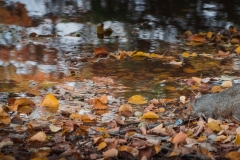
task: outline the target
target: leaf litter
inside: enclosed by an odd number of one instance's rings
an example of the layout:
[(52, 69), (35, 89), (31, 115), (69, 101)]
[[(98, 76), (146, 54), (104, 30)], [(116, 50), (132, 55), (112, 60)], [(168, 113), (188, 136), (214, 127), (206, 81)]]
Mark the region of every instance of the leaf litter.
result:
[[(0, 110), (0, 119), (2, 135), (0, 145), (1, 150), (0, 159), (112, 159), (167, 159), (219, 159), (223, 157), (233, 160), (239, 159), (240, 134), (238, 124), (229, 120), (205, 119), (189, 116), (190, 108), (185, 109), (185, 105), (189, 103), (189, 95), (181, 95), (173, 99), (163, 99), (159, 98), (149, 99), (140, 95), (133, 95), (127, 99), (120, 97), (114, 97), (114, 79), (107, 77), (95, 77), (91, 80), (85, 80), (77, 82), (77, 85), (73, 87), (65, 83), (52, 85), (48, 91), (38, 88), (31, 90), (33, 97), (9, 97)], [(70, 65), (76, 65), (79, 63), (88, 62), (92, 63), (98, 61), (99, 58), (112, 58), (123, 61), (128, 58), (138, 58), (140, 57), (153, 60), (157, 60), (165, 64), (180, 66), (184, 65), (184, 59), (202, 56), (208, 58), (220, 59), (220, 61), (231, 59), (240, 53), (239, 42), (239, 33), (236, 28), (231, 26), (228, 30), (218, 33), (210, 31), (206, 33), (194, 33), (187, 31), (179, 37), (186, 46), (199, 46), (216, 44), (216, 49), (211, 53), (188, 51), (182, 51), (181, 58), (164, 53), (162, 55), (154, 53), (146, 53), (139, 51), (123, 51), (119, 50), (115, 53), (108, 52), (102, 47), (95, 48), (93, 56), (80, 58), (76, 57), (65, 60), (71, 62)], [(210, 93), (221, 92), (226, 88), (232, 87), (232, 82), (239, 80), (226, 77), (191, 77), (186, 79), (180, 78), (173, 79), (175, 82), (193, 92), (199, 91), (203, 93)], [(103, 38), (111, 35), (114, 31), (110, 28), (103, 29), (104, 25), (102, 24), (97, 27), (97, 33), (99, 38)], [(197, 69), (185, 68), (185, 73), (194, 73), (200, 71)], [(66, 36), (80, 36), (85, 31), (77, 31)], [(30, 38), (36, 39), (42, 36), (31, 33)], [(176, 87), (167, 89), (176, 91)], [(48, 35), (52, 37), (56, 35)]]

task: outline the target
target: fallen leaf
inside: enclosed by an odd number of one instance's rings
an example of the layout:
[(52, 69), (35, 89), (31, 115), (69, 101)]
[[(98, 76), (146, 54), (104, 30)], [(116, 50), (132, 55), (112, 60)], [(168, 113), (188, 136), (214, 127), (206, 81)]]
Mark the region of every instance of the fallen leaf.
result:
[(100, 99), (98, 98), (96, 98), (94, 103), (93, 108), (95, 110), (103, 110), (108, 109), (108, 106), (106, 104), (102, 103)]
[(161, 107), (157, 110), (161, 113), (165, 112), (165, 108)]
[(174, 136), (171, 140), (172, 143), (176, 144), (185, 143), (186, 142), (187, 134), (183, 133), (184, 132), (180, 132)]
[(45, 141), (47, 137), (45, 133), (41, 131), (42, 132), (39, 132), (30, 138), (29, 140), (32, 141), (36, 140), (41, 142)]
[(143, 114), (144, 115), (140, 118), (145, 119), (156, 119), (160, 117), (155, 113), (151, 111), (148, 112)]
[(217, 131), (218, 133), (221, 129), (218, 123), (214, 121), (212, 121), (206, 124), (206, 126), (207, 126), (213, 131)]
[(184, 52), (183, 51), (182, 56), (186, 58), (190, 56), (190, 53), (188, 52)]
[(235, 145), (240, 145), (240, 134), (237, 134), (234, 142)]
[(140, 95), (135, 95), (133, 96), (128, 99), (128, 103), (140, 105), (142, 104), (146, 104), (148, 102)]
[(214, 93), (223, 91), (223, 89), (219, 86), (213, 86), (211, 90), (211, 93)]
[(238, 46), (234, 51), (239, 54), (240, 52), (240, 46)]
[(227, 88), (232, 87), (232, 81), (224, 81), (221, 85), (221, 87)]
[(49, 125), (49, 127), (52, 132), (56, 132), (62, 129), (63, 128), (53, 125)]
[(106, 147), (107, 146), (106, 142), (101, 142), (97, 147), (98, 152), (99, 151)]
[(192, 80), (198, 83), (199, 84), (200, 84), (202, 79), (197, 77), (192, 77)]
[(225, 155), (225, 158), (227, 158), (231, 160), (239, 160), (240, 154), (240, 152), (236, 151), (232, 151), (228, 153)]
[(8, 107), (10, 111), (16, 111), (17, 110), (19, 106), (30, 106), (34, 105), (34, 102), (31, 100), (27, 98), (18, 98), (20, 99), (16, 99), (13, 104), (13, 105)]
[(104, 49), (105, 48), (100, 47), (98, 48), (94, 48), (94, 57), (105, 57), (110, 53)]
[(186, 97), (184, 96), (180, 96), (180, 103), (181, 101), (184, 105), (185, 103)]
[(59, 106), (59, 102), (58, 101), (52, 93), (51, 93), (47, 95), (46, 95), (44, 100), (41, 105), (41, 106), (53, 108), (58, 108)]
[(124, 112), (128, 111), (132, 112), (132, 108), (131, 105), (127, 104), (122, 104), (124, 105), (121, 105), (118, 111), (120, 112)]
[(118, 150), (114, 148), (111, 148), (113, 149), (108, 150), (105, 152), (103, 152), (103, 157), (109, 158), (112, 157), (117, 157), (118, 155)]
[(211, 32), (209, 31), (206, 36), (209, 40), (210, 39), (212, 38), (213, 32)]
[(194, 34), (196, 35), (193, 35), (187, 38), (189, 39), (186, 40), (191, 41), (198, 42), (205, 43), (206, 41), (205, 37), (202, 35)]

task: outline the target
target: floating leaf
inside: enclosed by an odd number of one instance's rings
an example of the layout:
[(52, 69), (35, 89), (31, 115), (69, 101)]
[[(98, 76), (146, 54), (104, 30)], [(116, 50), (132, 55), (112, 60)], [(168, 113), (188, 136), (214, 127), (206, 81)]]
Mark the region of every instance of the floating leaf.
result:
[(36, 140), (41, 142), (45, 141), (47, 137), (45, 133), (41, 131), (42, 132), (39, 132), (30, 138), (29, 140), (32, 141)]
[(145, 104), (148, 102), (140, 95), (135, 95), (133, 96), (128, 99), (128, 103), (140, 105), (141, 104)]
[(206, 126), (208, 126), (211, 130), (219, 132), (221, 129), (218, 123), (214, 121), (212, 121), (206, 124)]
[(148, 112), (143, 114), (144, 115), (140, 118), (145, 119), (156, 119), (160, 117), (155, 113), (151, 111)]
[(46, 96), (43, 102), (42, 102), (41, 106), (53, 108), (58, 108), (59, 106), (59, 102), (58, 101), (53, 94), (49, 93), (51, 94), (46, 95)]

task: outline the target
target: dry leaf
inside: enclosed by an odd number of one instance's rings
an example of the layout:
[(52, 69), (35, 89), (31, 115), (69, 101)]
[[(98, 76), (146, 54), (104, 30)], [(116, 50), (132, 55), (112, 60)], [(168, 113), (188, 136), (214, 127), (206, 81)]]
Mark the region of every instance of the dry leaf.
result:
[(219, 86), (213, 86), (211, 90), (211, 93), (214, 93), (223, 91), (223, 89)]
[(118, 150), (114, 148), (111, 148), (113, 149), (108, 150), (105, 152), (103, 152), (103, 157), (109, 158), (112, 157), (117, 157), (118, 155)]
[(218, 133), (221, 129), (218, 123), (214, 121), (212, 121), (206, 124), (206, 126), (207, 126), (213, 131), (217, 131)]
[(46, 132), (41, 132), (43, 131), (39, 132), (30, 138), (29, 140), (32, 141), (36, 140), (41, 142), (45, 141), (47, 137), (45, 133)]
[(49, 127), (52, 132), (56, 132), (62, 129), (63, 128), (53, 125), (49, 125)]
[(227, 158), (231, 160), (239, 160), (240, 154), (240, 152), (236, 151), (234, 151), (227, 153), (225, 156), (225, 158)]
[(148, 112), (143, 114), (144, 115), (140, 118), (145, 119), (156, 119), (160, 117), (155, 113), (151, 111)]
[(140, 105), (141, 104), (145, 104), (148, 102), (140, 95), (135, 95), (133, 96), (128, 99), (128, 103)]
[(180, 103), (181, 101), (184, 105), (185, 103), (186, 97), (184, 96), (180, 96)]
[(108, 106), (106, 104), (102, 103), (100, 99), (98, 98), (96, 98), (94, 103), (93, 108), (95, 110), (103, 110), (108, 109)]
[(104, 142), (101, 142), (97, 147), (98, 152), (99, 151), (106, 147), (108, 145)]
[(161, 107), (157, 110), (161, 113), (165, 112), (165, 108)]
[(171, 140), (172, 143), (176, 144), (185, 143), (186, 142), (187, 134), (183, 133), (184, 132), (180, 132), (174, 136)]
[(53, 94), (49, 93), (51, 94), (46, 95), (46, 96), (43, 102), (42, 102), (41, 106), (53, 108), (58, 108), (59, 106), (59, 102), (58, 101)]
[(128, 111), (132, 112), (132, 108), (131, 105), (127, 104), (124, 104), (120, 106), (119, 111), (119, 112), (123, 112)]
[(232, 81), (224, 81), (221, 85), (222, 87), (227, 88), (232, 87)]
[(200, 84), (202, 79), (197, 77), (192, 77), (192, 80), (198, 83), (199, 84)]

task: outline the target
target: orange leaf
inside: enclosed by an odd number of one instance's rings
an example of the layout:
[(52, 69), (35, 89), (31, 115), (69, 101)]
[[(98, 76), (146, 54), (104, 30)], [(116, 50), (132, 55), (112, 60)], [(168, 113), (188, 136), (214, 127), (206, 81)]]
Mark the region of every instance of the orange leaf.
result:
[(184, 132), (180, 132), (174, 136), (171, 141), (171, 142), (175, 144), (184, 143), (186, 142), (187, 134), (183, 133)]
[(240, 154), (240, 152), (236, 151), (234, 151), (227, 153), (225, 156), (225, 158), (227, 158), (231, 160), (239, 160)]
[(237, 134), (234, 142), (235, 145), (240, 145), (240, 134)]
[(82, 116), (82, 115), (78, 113), (74, 113), (70, 115), (69, 118), (72, 119), (77, 120), (81, 120)]
[(101, 110), (108, 109), (108, 106), (107, 105), (102, 103), (99, 99), (98, 97), (97, 100), (96, 98), (93, 106), (94, 111), (95, 110)]
[(128, 111), (132, 112), (132, 109), (131, 105), (127, 104), (124, 104), (120, 106), (119, 111), (120, 112), (124, 112)]
[(145, 104), (148, 102), (140, 95), (135, 95), (133, 96), (128, 99), (128, 103), (135, 104)]
[(103, 57), (105, 57), (110, 53), (103, 48), (101, 47), (98, 48), (94, 48), (94, 57), (100, 57), (98, 56)]
[(102, 142), (98, 145), (97, 150), (99, 151), (106, 147), (108, 145), (104, 142)]
[(59, 106), (59, 102), (58, 101), (53, 94), (49, 93), (51, 94), (46, 95), (46, 96), (43, 102), (42, 102), (41, 106), (53, 108), (58, 108)]
[(155, 113), (151, 111), (148, 112), (143, 114), (144, 115), (140, 118), (145, 119), (156, 119), (160, 117)]
[(17, 110), (19, 106), (29, 106), (34, 105), (34, 102), (31, 100), (27, 98), (20, 98), (16, 100), (15, 100), (13, 105), (11, 106), (9, 106), (10, 111), (16, 111)]
[(194, 34), (196, 35), (193, 35), (187, 38), (189, 39), (186, 40), (191, 41), (198, 42), (205, 43), (206, 41), (204, 36), (202, 35)]

